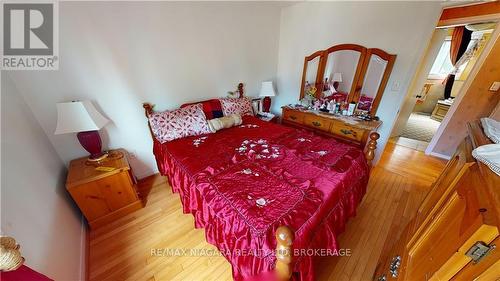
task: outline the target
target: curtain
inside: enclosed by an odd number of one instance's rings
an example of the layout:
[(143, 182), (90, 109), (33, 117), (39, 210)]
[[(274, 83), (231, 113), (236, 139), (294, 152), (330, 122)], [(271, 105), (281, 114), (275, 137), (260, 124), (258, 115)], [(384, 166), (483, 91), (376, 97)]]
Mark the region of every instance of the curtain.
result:
[[(463, 26), (455, 27), (453, 31), (451, 42), (450, 51), (450, 59), (453, 66), (457, 65), (456, 64), (465, 52), (470, 41), (472, 32), (467, 29)], [(449, 74), (444, 81), (445, 87), (444, 94), (444, 98), (446, 99), (450, 98), (452, 89), (455, 79), (455, 74)]]

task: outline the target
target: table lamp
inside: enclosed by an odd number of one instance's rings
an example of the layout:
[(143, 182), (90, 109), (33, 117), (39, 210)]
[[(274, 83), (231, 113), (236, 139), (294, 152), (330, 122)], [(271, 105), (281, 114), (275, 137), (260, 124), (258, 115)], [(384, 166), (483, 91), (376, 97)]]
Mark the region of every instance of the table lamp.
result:
[(90, 161), (100, 161), (107, 157), (107, 153), (102, 152), (102, 142), (98, 130), (105, 126), (109, 121), (97, 111), (90, 101), (73, 101), (71, 102), (57, 103), (57, 124), (55, 134), (77, 133), (77, 138), (82, 146), (90, 155), (88, 159)]
[(271, 98), (269, 97), (274, 97), (275, 93), (272, 81), (265, 81), (267, 82), (262, 82), (262, 83), (259, 96), (264, 97), (262, 105), (262, 108), (263, 112), (268, 112), (270, 111), (271, 103)]
[(342, 74), (340, 73), (334, 73), (332, 78), (331, 80), (333, 83), (333, 88), (334, 92), (337, 92), (337, 89), (340, 82), (342, 82)]

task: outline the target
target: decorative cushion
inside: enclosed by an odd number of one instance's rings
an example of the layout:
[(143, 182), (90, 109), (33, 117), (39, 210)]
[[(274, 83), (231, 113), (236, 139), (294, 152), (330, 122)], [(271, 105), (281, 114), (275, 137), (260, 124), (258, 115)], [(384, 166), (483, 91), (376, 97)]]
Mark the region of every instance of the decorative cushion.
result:
[(213, 132), (209, 128), (205, 115), (202, 109), (202, 104), (198, 104), (190, 105), (176, 110), (152, 113), (149, 117), (149, 121), (154, 135), (161, 144), (172, 140), (190, 136), (194, 136)]
[(245, 98), (223, 98), (219, 99), (221, 103), (224, 116), (228, 116), (232, 114), (238, 114), (242, 116), (245, 115), (254, 115), (252, 107), (251, 102), (249, 99)]
[(215, 132), (222, 129), (240, 125), (242, 124), (242, 120), (240, 115), (234, 114), (220, 118), (216, 118), (208, 121), (209, 127), (211, 131)]
[(500, 122), (490, 118), (481, 118), (481, 122), (485, 135), (493, 142), (499, 145), (500, 141)]
[(216, 118), (224, 117), (221, 104), (219, 100), (217, 99), (209, 99), (211, 100), (207, 100), (194, 103), (189, 103), (181, 105), (181, 109), (187, 106), (200, 103), (201, 105), (202, 103), (203, 111), (205, 114), (207, 120), (210, 120)]

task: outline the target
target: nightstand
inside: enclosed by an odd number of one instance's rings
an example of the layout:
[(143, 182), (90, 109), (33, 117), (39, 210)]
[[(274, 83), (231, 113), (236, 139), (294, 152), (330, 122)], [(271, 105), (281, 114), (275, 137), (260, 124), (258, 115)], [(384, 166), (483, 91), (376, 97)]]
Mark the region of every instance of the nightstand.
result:
[(91, 162), (87, 162), (87, 157), (73, 160), (70, 162), (66, 185), (67, 189), (87, 220), (91, 228), (95, 228), (109, 223), (143, 207), (142, 202), (139, 197), (136, 190), (136, 181), (133, 175), (127, 158), (128, 154), (124, 149), (110, 150), (110, 157), (97, 164)]
[(279, 123), (279, 119), (280, 120), (278, 116), (273, 117), (270, 121), (269, 119), (268, 122), (277, 123), (275, 124)]
[(256, 115), (259, 119), (266, 122), (279, 123), (279, 117), (277, 116), (267, 117), (269, 116), (260, 115), (263, 113), (260, 113)]

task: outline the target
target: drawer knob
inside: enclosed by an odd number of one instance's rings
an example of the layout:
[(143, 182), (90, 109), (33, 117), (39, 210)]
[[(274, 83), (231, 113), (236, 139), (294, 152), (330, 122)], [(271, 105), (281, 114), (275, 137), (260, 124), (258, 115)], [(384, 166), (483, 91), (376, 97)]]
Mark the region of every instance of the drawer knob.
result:
[(346, 135), (351, 135), (356, 136), (357, 134), (356, 132), (352, 130), (342, 129), (341, 128), (340, 132)]
[(298, 118), (295, 116), (290, 116), (290, 119), (295, 120)]
[(316, 121), (313, 121), (312, 124), (317, 127), (321, 126), (321, 123)]

